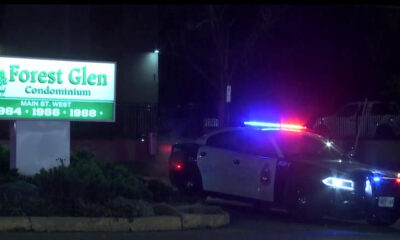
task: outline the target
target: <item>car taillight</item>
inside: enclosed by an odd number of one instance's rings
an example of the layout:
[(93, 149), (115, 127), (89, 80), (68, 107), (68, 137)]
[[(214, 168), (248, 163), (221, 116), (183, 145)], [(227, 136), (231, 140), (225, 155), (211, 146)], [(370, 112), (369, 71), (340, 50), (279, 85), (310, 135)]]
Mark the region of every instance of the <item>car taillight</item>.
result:
[(397, 177), (395, 180), (397, 184), (400, 184), (400, 177)]
[(180, 162), (174, 162), (172, 168), (173, 166), (173, 169), (177, 171), (181, 171), (183, 168), (183, 164)]

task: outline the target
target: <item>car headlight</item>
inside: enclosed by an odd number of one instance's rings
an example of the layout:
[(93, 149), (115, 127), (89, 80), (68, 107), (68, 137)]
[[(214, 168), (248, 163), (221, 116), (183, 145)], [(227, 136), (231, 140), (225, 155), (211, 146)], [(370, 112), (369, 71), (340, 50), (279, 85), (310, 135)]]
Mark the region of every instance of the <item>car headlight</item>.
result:
[(322, 180), (322, 181), (325, 185), (338, 189), (340, 189), (352, 191), (354, 190), (354, 183), (352, 180), (340, 178), (334, 177), (329, 177)]
[(372, 188), (371, 183), (369, 179), (367, 179), (365, 183), (365, 193), (369, 195), (372, 195)]

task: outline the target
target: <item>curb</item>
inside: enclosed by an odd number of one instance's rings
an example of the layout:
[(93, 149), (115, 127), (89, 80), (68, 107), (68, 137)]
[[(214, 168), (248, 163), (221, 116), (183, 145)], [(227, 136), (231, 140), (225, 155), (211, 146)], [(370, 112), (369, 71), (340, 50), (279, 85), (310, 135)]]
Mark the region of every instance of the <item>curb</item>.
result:
[(157, 216), (153, 217), (141, 217), (132, 219), (122, 218), (92, 218), (70, 217), (31, 217), (32, 231), (39, 232), (53, 232), (57, 231), (64, 232), (100, 232), (137, 231), (154, 231), (177, 230), (181, 230), (181, 221), (179, 217), (175, 216)]
[(205, 228), (215, 228), (223, 226), (229, 224), (230, 220), (229, 214), (218, 207), (213, 206), (191, 205), (186, 206), (181, 206), (177, 208), (180, 213), (182, 220), (182, 229)]
[(201, 214), (183, 214), (182, 217), (182, 228), (184, 229), (205, 228), (215, 228), (223, 226), (229, 224), (230, 221), (229, 214), (225, 213), (221, 214), (207, 214), (209, 215)]
[(0, 231), (22, 231), (45, 232), (131, 232), (154, 231), (173, 231), (198, 228), (216, 228), (230, 224), (229, 214), (219, 209), (219, 212), (210, 214), (189, 213), (181, 212), (176, 216), (158, 216), (131, 218), (111, 218), (106, 217), (102, 218), (78, 217), (0, 217)]
[(29, 218), (25, 217), (0, 217), (0, 231), (30, 231), (31, 229), (31, 224)]

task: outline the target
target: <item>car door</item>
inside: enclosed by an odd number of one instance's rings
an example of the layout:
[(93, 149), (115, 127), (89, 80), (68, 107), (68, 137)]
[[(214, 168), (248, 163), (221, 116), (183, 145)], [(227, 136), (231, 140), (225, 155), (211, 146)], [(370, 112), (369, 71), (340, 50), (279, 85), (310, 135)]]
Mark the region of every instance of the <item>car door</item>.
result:
[(239, 195), (243, 197), (261, 200), (270, 201), (272, 202), (274, 198), (274, 187), (275, 173), (277, 161), (276, 151), (267, 132), (256, 130), (248, 130), (246, 131), (242, 131), (237, 138), (237, 142), (240, 143), (238, 147), (238, 151), (233, 162), (235, 162), (232, 172), (236, 177), (235, 191), (234, 194)]
[(236, 138), (238, 131), (227, 131), (210, 136), (207, 140), (206, 145), (199, 148), (197, 159), (197, 164), (201, 173), (203, 188), (205, 191), (209, 191), (227, 194), (235, 194), (237, 186), (237, 178), (233, 170), (235, 165), (234, 161), (236, 158), (235, 146), (237, 145)]

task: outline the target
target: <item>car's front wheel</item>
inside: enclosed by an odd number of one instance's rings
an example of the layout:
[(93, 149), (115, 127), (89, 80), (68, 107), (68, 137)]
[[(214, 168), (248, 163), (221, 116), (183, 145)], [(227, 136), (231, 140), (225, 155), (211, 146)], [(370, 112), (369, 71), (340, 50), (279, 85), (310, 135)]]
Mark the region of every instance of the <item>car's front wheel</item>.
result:
[(396, 222), (398, 218), (394, 216), (381, 216), (371, 215), (367, 220), (367, 221), (370, 225), (381, 226), (389, 226), (395, 223)]
[(201, 200), (199, 201), (204, 201), (207, 197), (204, 191), (203, 190), (201, 178), (200, 173), (197, 171), (191, 171), (187, 173), (186, 172), (185, 176), (180, 183), (179, 182), (178, 188), (184, 195), (189, 197), (196, 201)]
[(318, 220), (322, 219), (323, 215), (323, 211), (319, 202), (317, 195), (312, 193), (309, 188), (306, 187), (297, 181), (292, 180), (288, 185), (285, 192), (285, 205), (288, 212), (291, 217), (299, 221), (312, 222), (318, 221)]
[(396, 221), (397, 220), (389, 219), (384, 220), (380, 219), (382, 220), (372, 219), (367, 219), (367, 221), (370, 225), (381, 226), (389, 226), (395, 223)]

